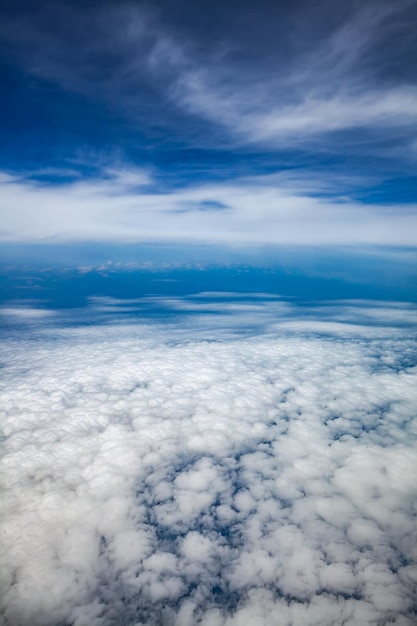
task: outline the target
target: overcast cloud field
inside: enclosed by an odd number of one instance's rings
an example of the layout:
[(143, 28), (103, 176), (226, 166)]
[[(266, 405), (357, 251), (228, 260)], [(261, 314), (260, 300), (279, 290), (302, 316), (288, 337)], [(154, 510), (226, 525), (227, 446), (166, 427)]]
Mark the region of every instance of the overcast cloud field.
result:
[(417, 616), (417, 0), (0, 0), (0, 385), (0, 626), (414, 626)]

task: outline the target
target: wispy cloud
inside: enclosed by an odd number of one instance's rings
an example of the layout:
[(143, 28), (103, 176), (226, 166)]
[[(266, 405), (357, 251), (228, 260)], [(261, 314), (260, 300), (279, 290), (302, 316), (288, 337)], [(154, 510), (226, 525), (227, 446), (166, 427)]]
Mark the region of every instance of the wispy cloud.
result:
[(198, 184), (173, 190), (160, 190), (147, 171), (130, 169), (107, 169), (100, 178), (78, 180), (60, 185), (49, 185), (4, 173), (0, 187), (3, 218), (2, 237), (4, 241), (68, 241), (195, 242), (241, 244), (381, 244), (405, 246), (416, 245), (417, 217), (414, 205), (368, 205), (352, 200), (344, 192), (347, 181), (339, 178), (329, 179), (327, 187), (322, 178), (316, 179), (304, 172), (254, 177), (215, 184)]
[[(3, 27), (3, 39), (13, 36), (23, 63), (34, 74), (57, 82), (67, 89), (76, 90), (96, 99), (104, 99), (146, 125), (146, 114), (152, 122), (152, 108), (160, 111), (169, 101), (184, 112), (228, 131), (228, 141), (286, 148), (311, 142), (313, 138), (323, 141), (328, 134), (345, 130), (376, 128), (385, 136), (393, 135), (405, 145), (410, 139), (407, 131), (417, 123), (417, 89), (409, 74), (394, 73), (398, 64), (407, 65), (407, 55), (412, 46), (406, 35), (415, 16), (411, 2), (354, 4), (337, 15), (333, 25), (319, 29), (319, 35), (306, 35), (306, 42), (300, 46), (303, 29), (308, 22), (320, 24), (321, 14), (316, 15), (313, 6), (296, 15), (294, 33), (286, 36), (286, 49), (270, 45), (257, 67), (251, 63), (244, 38), (229, 39), (226, 31), (216, 38), (212, 47), (199, 45), (192, 31), (175, 29), (159, 14), (144, 5), (129, 3), (88, 9), (81, 14), (62, 4), (44, 11), (33, 22)], [(171, 109), (163, 123), (170, 124)], [(68, 29), (55, 26), (69, 23)]]
[(308, 51), (290, 56), (286, 62), (278, 58), (276, 68), (271, 68), (266, 77), (261, 71), (261, 78), (249, 73), (246, 82), (225, 63), (219, 68), (201, 66), (181, 73), (176, 84), (174, 99), (189, 110), (226, 127), (242, 141), (280, 146), (299, 144), (332, 132), (376, 127), (383, 133), (397, 132), (415, 126), (417, 121), (417, 91), (414, 81), (384, 83), (378, 76), (381, 61), (375, 48), (391, 33), (398, 31), (398, 17), (409, 7), (409, 3), (388, 4), (372, 4), (361, 8), (322, 41), (314, 41)]
[[(354, 199), (355, 193), (369, 178), (372, 164), (360, 169), (362, 178), (353, 176), (368, 154), (380, 159), (393, 154), (397, 173), (402, 163), (415, 161), (413, 129), (417, 126), (417, 89), (409, 70), (400, 70), (407, 53), (414, 48), (406, 35), (415, 16), (411, 2), (367, 3), (362, 6), (351, 4), (344, 11), (333, 9), (332, 19), (321, 21), (312, 8), (294, 14), (294, 32), (290, 29), (281, 48), (273, 39), (260, 54), (260, 66), (253, 62), (243, 33), (231, 34), (223, 27), (211, 50), (206, 41), (200, 45), (191, 29), (174, 28), (161, 12), (135, 4), (91, 6), (81, 14), (69, 5), (48, 5), (30, 22), (27, 16), (21, 25), (7, 19), (0, 31), (25, 68), (33, 74), (128, 115), (134, 132), (153, 135), (154, 125), (170, 131), (156, 142), (159, 146), (180, 136), (182, 147), (191, 139), (202, 148), (254, 150), (293, 152), (288, 162), (299, 166), (291, 173), (239, 177), (228, 173), (227, 158), (220, 163), (222, 183), (216, 183), (198, 173), (192, 186), (176, 180), (175, 191), (160, 183), (163, 169), (146, 146), (151, 169), (130, 168), (119, 165), (109, 169), (102, 157), (94, 178), (81, 178), (57, 185), (38, 176), (4, 179), (0, 188), (4, 214), (3, 239), (10, 241), (180, 241), (217, 243), (324, 244), (371, 244), (416, 245), (416, 204), (367, 204)], [(338, 176), (314, 165), (318, 153), (341, 158)], [(360, 154), (363, 160), (352, 168), (343, 165), (345, 151)], [(181, 163), (182, 154), (174, 148), (168, 162)], [(300, 32), (304, 29), (307, 39), (300, 44)], [(121, 156), (126, 138), (124, 134), (120, 141)], [(301, 172), (308, 161), (310, 173)], [(308, 19), (315, 25), (309, 32)]]

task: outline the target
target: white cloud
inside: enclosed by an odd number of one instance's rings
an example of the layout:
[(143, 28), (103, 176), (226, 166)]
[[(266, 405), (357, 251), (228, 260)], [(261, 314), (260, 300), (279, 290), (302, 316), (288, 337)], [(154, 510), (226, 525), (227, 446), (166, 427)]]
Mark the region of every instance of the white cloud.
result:
[(4, 387), (2, 402), (4, 443), (1, 534), (4, 542), (2, 611), (5, 626), (152, 624), (258, 625), (364, 623), (412, 624), (417, 575), (415, 477), (417, 469), (415, 408), (417, 399), (416, 372), (408, 360), (415, 343), (408, 330), (358, 327), (351, 335), (322, 322), (318, 333), (300, 321), (296, 334), (285, 323), (266, 334), (234, 336), (211, 325), (206, 332), (218, 341), (205, 341), (204, 325), (116, 325), (39, 329), (23, 338), (12, 336), (6, 341)]
[[(331, 132), (359, 128), (382, 128), (384, 133), (391, 128), (412, 128), (416, 122), (417, 90), (412, 86), (398, 87), (382, 90), (361, 89), (358, 93), (354, 86), (342, 89), (330, 95), (306, 88), (307, 93), (291, 102), (279, 92), (285, 86), (277, 87), (277, 92), (273, 98), (269, 95), (270, 87), (256, 86), (256, 95), (233, 91), (228, 84), (210, 85), (216, 80), (199, 71), (183, 77), (176, 96), (182, 105), (214, 122), (223, 124), (243, 142), (258, 143), (279, 147), (296, 145), (311, 142), (311, 138)], [(261, 91), (265, 91), (264, 97), (260, 97)]]
[[(331, 198), (323, 197), (323, 185), (333, 187), (335, 182), (330, 179), (328, 184), (307, 179), (304, 173), (255, 177), (215, 184), (202, 184), (164, 192), (155, 190), (147, 173), (129, 170), (113, 171), (110, 179), (107, 172), (95, 179), (50, 186), (16, 177), (5, 178), (0, 185), (0, 207), (4, 216), (1, 238), (5, 241), (29, 241), (186, 242), (220, 244), (384, 244), (402, 246), (416, 246), (417, 213), (415, 205), (365, 205), (333, 192)], [(217, 204), (225, 206), (219, 211)]]
[[(249, 144), (286, 153), (286, 164), (295, 162), (293, 148), (304, 150), (297, 153), (296, 163), (322, 155), (327, 164), (335, 153), (346, 155), (353, 148), (358, 153), (396, 160), (396, 166), (385, 171), (405, 171), (397, 165), (412, 157), (411, 140), (417, 119), (417, 92), (414, 82), (392, 72), (391, 61), (408, 60), (409, 2), (372, 2), (335, 12), (333, 28), (328, 23), (320, 37), (314, 35), (305, 46), (297, 36), (309, 19), (320, 29), (319, 16), (306, 10), (300, 17), (300, 29), (281, 46), (266, 46), (265, 54), (254, 69), (245, 36), (235, 41), (227, 31), (212, 46), (200, 45), (186, 28), (182, 38), (169, 22), (148, 8), (129, 3), (89, 9), (81, 16), (70, 6), (44, 9), (32, 23), (18, 24), (10, 16), (3, 26), (2, 39), (14, 36), (13, 48), (25, 67), (38, 76), (58, 82), (66, 91), (80, 92), (121, 110), (136, 120), (143, 133), (154, 124), (153, 110), (159, 122), (166, 117), (167, 131), (175, 124), (175, 135), (196, 147), (223, 149)], [(190, 242), (198, 244), (356, 244), (416, 246), (416, 203), (369, 204), (353, 200), (349, 194), (370, 182), (371, 187), (383, 181), (337, 179), (329, 173), (307, 176), (303, 172), (229, 180), (223, 183), (201, 183), (168, 191), (159, 189), (149, 172), (120, 167), (107, 169), (89, 181), (77, 178), (72, 183), (48, 185), (0, 173), (0, 206), (3, 216), (1, 238), (5, 241), (31, 241)], [(205, 125), (194, 134), (195, 116), (220, 128)], [(89, 156), (87, 164), (102, 162), (103, 155)], [(69, 24), (65, 33), (56, 31), (56, 22)], [(395, 42), (397, 56), (387, 54)], [(389, 154), (380, 148), (389, 144)]]
[(35, 319), (43, 317), (50, 317), (54, 315), (54, 311), (49, 310), (36, 307), (20, 306), (15, 306), (13, 307), (7, 306), (0, 308), (0, 315), (13, 319), (17, 317), (29, 319)]
[[(291, 49), (285, 60), (276, 55), (274, 59), (265, 59), (261, 71), (247, 71), (243, 80), (238, 68), (225, 59), (221, 64), (207, 63), (191, 67), (184, 64), (178, 66), (178, 76), (172, 89), (172, 99), (189, 111), (228, 129), (235, 140), (280, 148), (299, 145), (321, 149), (313, 140), (326, 141), (325, 135), (335, 131), (378, 128), (380, 133), (399, 132), (403, 134), (416, 125), (417, 93), (414, 83), (378, 81), (378, 69), (390, 60), (386, 56), (380, 57), (377, 48), (390, 35), (400, 38), (410, 3), (405, 2), (389, 3), (361, 5), (325, 36), (304, 47), (297, 40), (297, 48), (303, 50), (296, 55)], [(305, 14), (305, 18), (315, 21), (317, 16)]]

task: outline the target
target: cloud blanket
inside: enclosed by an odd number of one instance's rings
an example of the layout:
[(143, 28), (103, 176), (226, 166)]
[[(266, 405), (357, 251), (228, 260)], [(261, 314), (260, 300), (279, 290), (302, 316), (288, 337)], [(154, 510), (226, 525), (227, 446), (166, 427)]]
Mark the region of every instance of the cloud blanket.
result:
[(406, 330), (322, 324), (319, 332), (310, 325), (277, 328), (272, 332), (211, 334), (189, 331), (185, 320), (177, 330), (157, 323), (86, 326), (29, 330), (25, 338), (12, 336), (6, 343), (3, 406), (4, 435), (2, 521), (3, 554), (2, 579), (2, 624), (9, 626), (203, 625), (207, 626), (377, 624), (415, 624), (417, 570), (416, 493), (417, 458), (415, 342)]

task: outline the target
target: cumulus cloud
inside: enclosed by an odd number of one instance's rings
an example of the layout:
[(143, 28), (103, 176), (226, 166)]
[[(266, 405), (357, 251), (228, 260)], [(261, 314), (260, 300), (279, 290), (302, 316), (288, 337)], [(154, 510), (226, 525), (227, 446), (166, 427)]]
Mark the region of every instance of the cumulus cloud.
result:
[(4, 486), (1, 527), (4, 549), (2, 613), (5, 626), (200, 624), (211, 626), (392, 623), (412, 626), (416, 610), (417, 558), (415, 474), (417, 470), (415, 408), (416, 398), (415, 341), (407, 330), (358, 326), (353, 334), (344, 323), (333, 333), (333, 323), (322, 321), (318, 331), (300, 320), (296, 333), (284, 322), (265, 332), (241, 334), (195, 324), (128, 323), (32, 329), (23, 337), (15, 333), (6, 341), (4, 386), (2, 405), (4, 442), (3, 468)]

